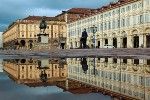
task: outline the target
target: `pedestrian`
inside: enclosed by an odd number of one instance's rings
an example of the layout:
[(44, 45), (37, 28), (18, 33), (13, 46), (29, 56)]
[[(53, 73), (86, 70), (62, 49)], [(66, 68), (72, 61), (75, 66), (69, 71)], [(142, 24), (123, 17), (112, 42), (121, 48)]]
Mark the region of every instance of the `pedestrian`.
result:
[(82, 40), (83, 48), (86, 48), (87, 47), (87, 43), (86, 45), (88, 35), (86, 31), (86, 29), (84, 29), (84, 31), (82, 33), (81, 42)]

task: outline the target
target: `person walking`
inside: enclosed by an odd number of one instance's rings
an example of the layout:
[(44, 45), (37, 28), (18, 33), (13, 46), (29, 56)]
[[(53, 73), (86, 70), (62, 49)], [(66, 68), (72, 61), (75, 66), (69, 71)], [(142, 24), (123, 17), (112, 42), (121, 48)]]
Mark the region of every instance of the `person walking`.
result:
[(84, 29), (83, 33), (82, 31), (81, 43), (83, 44), (83, 48), (86, 48), (87, 46), (86, 42), (87, 44), (87, 39), (88, 35), (86, 31), (86, 29)]

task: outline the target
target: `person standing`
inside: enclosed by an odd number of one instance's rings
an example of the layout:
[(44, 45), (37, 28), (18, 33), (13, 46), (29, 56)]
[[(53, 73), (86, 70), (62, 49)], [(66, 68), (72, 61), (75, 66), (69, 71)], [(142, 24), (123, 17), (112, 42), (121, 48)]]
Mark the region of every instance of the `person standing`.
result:
[(84, 31), (82, 33), (81, 42), (82, 40), (83, 48), (86, 48), (87, 44), (86, 45), (88, 35), (86, 31), (86, 29), (84, 29)]

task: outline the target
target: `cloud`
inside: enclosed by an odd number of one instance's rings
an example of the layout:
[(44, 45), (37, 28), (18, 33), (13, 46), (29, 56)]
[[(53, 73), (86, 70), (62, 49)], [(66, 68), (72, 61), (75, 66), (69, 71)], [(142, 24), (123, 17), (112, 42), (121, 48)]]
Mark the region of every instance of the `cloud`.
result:
[(4, 27), (5, 29), (7, 24), (7, 27), (9, 23), (18, 19), (26, 17), (30, 15), (34, 15), (49, 16), (54, 16), (56, 15), (63, 10), (69, 9), (74, 7), (87, 8), (96, 8), (100, 7), (113, 0), (1, 0), (0, 7), (0, 15), (1, 13), (0, 20), (0, 31), (4, 30)]
[(62, 12), (60, 11), (62, 10), (51, 9), (53, 10), (46, 8), (36, 8), (32, 9), (30, 8), (26, 10), (24, 14), (24, 15), (28, 16), (29, 15), (33, 15), (42, 16), (40, 15), (44, 16), (42, 15), (47, 16), (54, 16)]

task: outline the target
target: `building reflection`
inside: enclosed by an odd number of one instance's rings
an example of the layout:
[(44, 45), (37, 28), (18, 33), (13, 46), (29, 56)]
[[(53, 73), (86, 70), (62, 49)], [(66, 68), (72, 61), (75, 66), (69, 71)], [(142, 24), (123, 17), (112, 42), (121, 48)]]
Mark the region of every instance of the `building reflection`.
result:
[(46, 59), (39, 60), (27, 59), (14, 59), (16, 60), (10, 59), (12, 60), (5, 60), (3, 61), (4, 71), (8, 73), (9, 77), (15, 81), (20, 84), (25, 84), (29, 86), (34, 86), (51, 85), (55, 85), (57, 82), (62, 81), (66, 82), (65, 81), (67, 77), (67, 67), (66, 60), (64, 59)]
[(110, 96), (112, 96), (112, 98), (121, 98), (129, 100), (131, 99), (150, 100), (150, 60), (136, 59), (128, 59), (106, 58), (70, 58), (68, 59), (44, 59), (40, 60), (30, 59), (22, 59), (8, 60), (4, 60), (3, 63), (4, 71), (8, 73), (9, 77), (19, 84), (23, 84), (27, 85), (31, 87), (42, 86), (49, 86), (53, 85), (57, 86), (61, 88), (65, 91), (68, 91), (72, 93), (78, 94), (94, 92), (95, 93), (101, 93), (106, 94)]
[(67, 64), (68, 62), (68, 79), (75, 81), (82, 85), (84, 84), (84, 87), (90, 87), (91, 90), (89, 91), (97, 92), (101, 92), (105, 94), (111, 95), (112, 97), (125, 98), (129, 100), (130, 99), (150, 100), (150, 60), (136, 59), (126, 59), (106, 58), (88, 58), (87, 61), (88, 69), (85, 74), (83, 69), (83, 65), (80, 63), (83, 62), (79, 59), (81, 58), (70, 58), (72, 59), (68, 59)]

